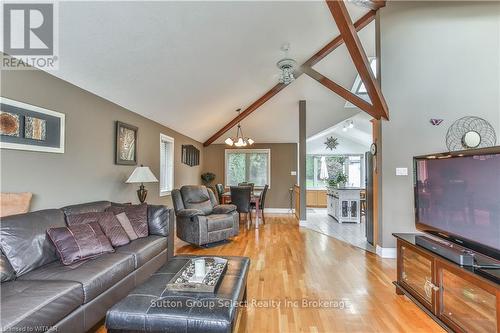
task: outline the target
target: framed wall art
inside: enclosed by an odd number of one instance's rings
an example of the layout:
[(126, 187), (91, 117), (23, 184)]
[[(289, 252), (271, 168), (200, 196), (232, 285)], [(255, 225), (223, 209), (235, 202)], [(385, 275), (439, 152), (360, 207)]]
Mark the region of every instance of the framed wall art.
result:
[(2, 97), (0, 97), (0, 149), (10, 149), (47, 152), (56, 153), (64, 153), (65, 131), (65, 114), (21, 102)]
[(115, 163), (121, 165), (137, 165), (137, 139), (138, 127), (118, 121), (116, 123), (116, 150)]

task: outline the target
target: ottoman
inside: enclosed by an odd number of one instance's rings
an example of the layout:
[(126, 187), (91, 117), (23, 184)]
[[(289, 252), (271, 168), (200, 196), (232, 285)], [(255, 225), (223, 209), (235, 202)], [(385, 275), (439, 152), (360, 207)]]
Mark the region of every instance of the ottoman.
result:
[(175, 256), (170, 260), (147, 280), (135, 289), (107, 312), (105, 325), (109, 333), (124, 332), (162, 332), (167, 333), (182, 332), (187, 333), (202, 332), (206, 333), (217, 332), (232, 332), (235, 324), (239, 308), (246, 299), (246, 283), (250, 262), (248, 257), (221, 256), (228, 260), (227, 271), (223, 276), (216, 293), (187, 293), (171, 292), (165, 289), (167, 282), (191, 259), (198, 256)]

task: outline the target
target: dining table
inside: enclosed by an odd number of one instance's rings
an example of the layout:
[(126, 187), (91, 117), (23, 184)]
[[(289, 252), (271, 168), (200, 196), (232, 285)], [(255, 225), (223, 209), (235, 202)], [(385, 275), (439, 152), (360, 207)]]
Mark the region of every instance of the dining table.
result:
[[(255, 203), (256, 211), (255, 228), (258, 229), (259, 227), (259, 221), (261, 216), (260, 203), (260, 198), (262, 191), (258, 190), (254, 190), (252, 194), (251, 195), (251, 203)], [(222, 202), (223, 204), (230, 203), (231, 201), (231, 193), (232, 192), (228, 191), (222, 194)]]

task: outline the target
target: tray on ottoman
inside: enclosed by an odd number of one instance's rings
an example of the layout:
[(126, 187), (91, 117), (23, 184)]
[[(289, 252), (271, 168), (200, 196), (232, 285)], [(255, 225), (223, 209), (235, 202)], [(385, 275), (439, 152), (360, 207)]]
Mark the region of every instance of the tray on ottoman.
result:
[(250, 262), (248, 257), (220, 257), (227, 260), (227, 266), (218, 287), (214, 293), (198, 292), (180, 292), (168, 290), (167, 284), (190, 260), (199, 257), (193, 256), (175, 256), (156, 272), (147, 280), (109, 310), (106, 317), (106, 326), (109, 333), (124, 332), (183, 332), (187, 333), (202, 332), (232, 332), (241, 303), (246, 300), (246, 283)]
[[(187, 292), (199, 292), (214, 293), (219, 285), (227, 267), (227, 259), (216, 257), (200, 257), (189, 260), (167, 284), (168, 291)], [(193, 282), (196, 280), (195, 271), (195, 260), (204, 259), (206, 274), (201, 278), (199, 282)]]

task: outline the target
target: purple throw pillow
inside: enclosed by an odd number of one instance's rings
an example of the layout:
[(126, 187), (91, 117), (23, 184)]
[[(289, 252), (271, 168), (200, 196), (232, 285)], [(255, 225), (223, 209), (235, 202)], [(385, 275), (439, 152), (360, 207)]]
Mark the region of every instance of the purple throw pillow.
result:
[(84, 213), (72, 215), (67, 216), (67, 222), (69, 226), (77, 225), (86, 223), (97, 222), (114, 247), (122, 246), (128, 244), (130, 240), (127, 234), (122, 226), (116, 217), (112, 212), (90, 212), (88, 213)]
[(55, 246), (58, 254), (61, 260), (64, 265), (70, 265), (76, 262), (96, 257), (104, 253), (115, 252), (107, 237), (105, 236), (97, 222), (92, 222), (66, 227), (50, 228), (46, 231), (49, 237)]
[(149, 233), (148, 227), (147, 216), (147, 203), (143, 203), (145, 204), (133, 205), (111, 206), (106, 209), (106, 211), (110, 211), (117, 215), (124, 212), (128, 218), (138, 238), (147, 237)]

